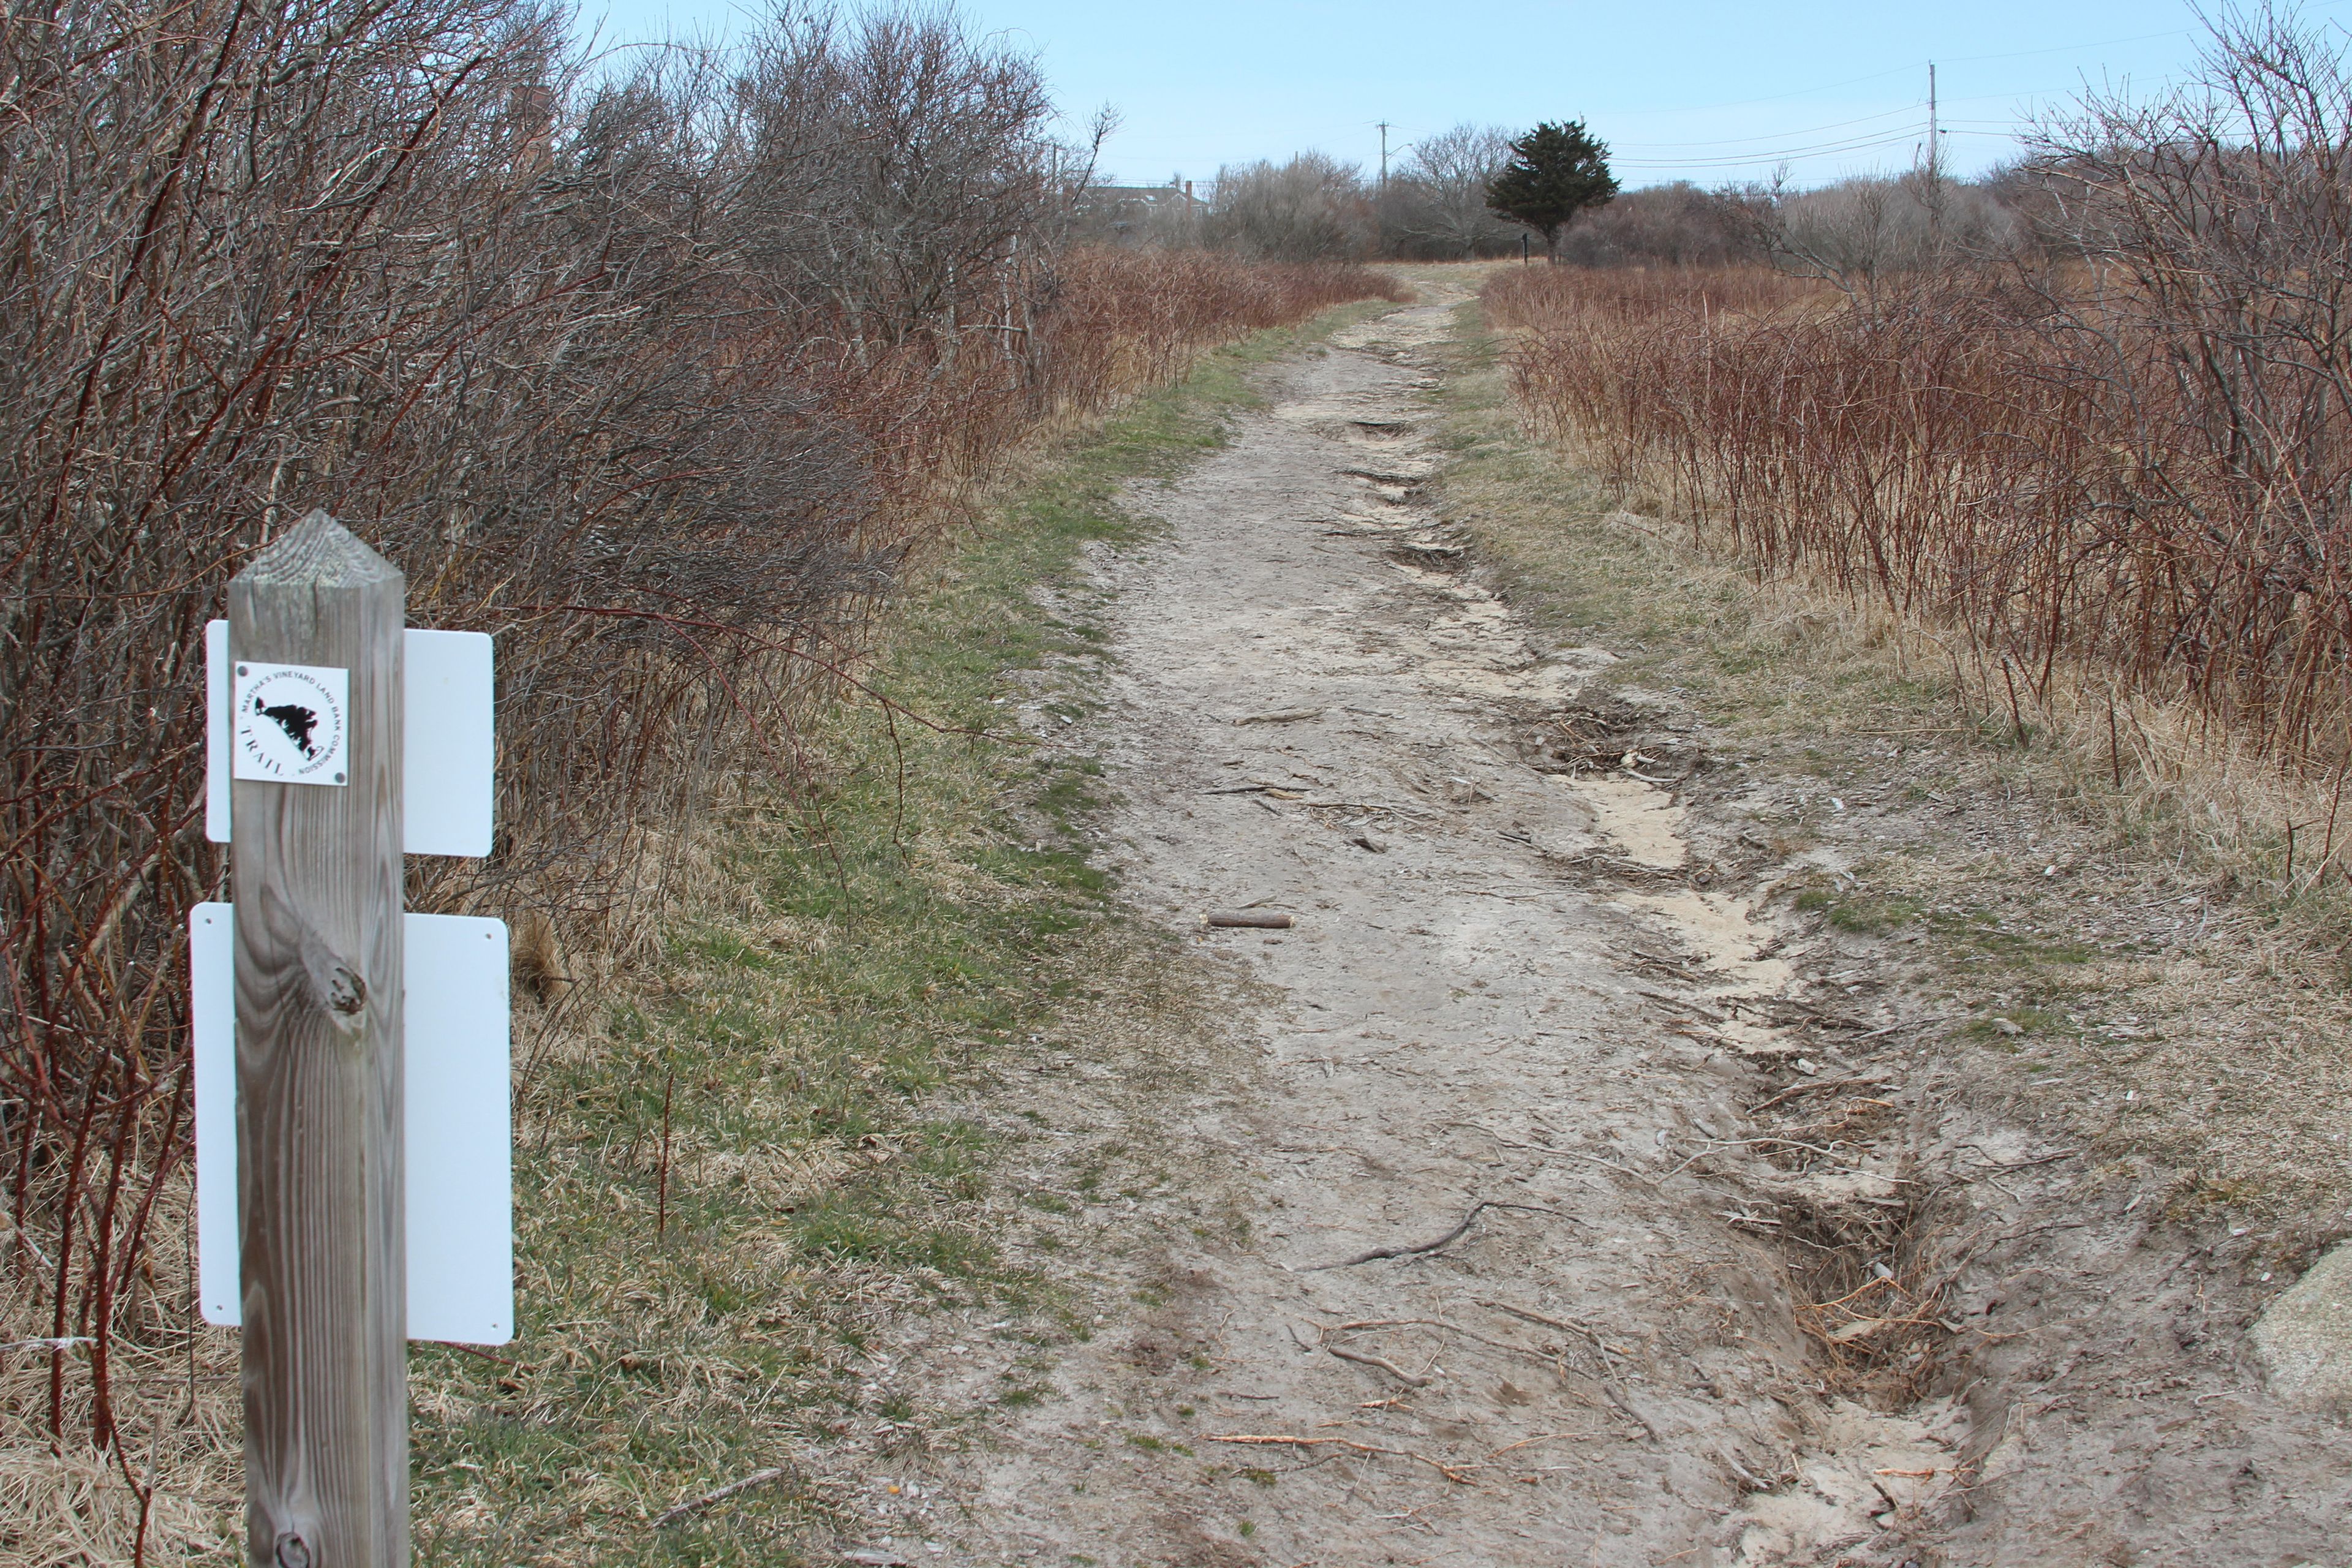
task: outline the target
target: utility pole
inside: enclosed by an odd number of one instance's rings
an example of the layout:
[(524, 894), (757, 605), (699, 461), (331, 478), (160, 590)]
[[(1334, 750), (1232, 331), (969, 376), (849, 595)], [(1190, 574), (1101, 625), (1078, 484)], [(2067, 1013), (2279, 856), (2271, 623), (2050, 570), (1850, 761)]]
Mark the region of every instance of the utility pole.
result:
[(1928, 84), (1929, 132), (1927, 153), (1927, 165), (1930, 183), (1934, 184), (1939, 176), (1940, 154), (1937, 107), (1937, 66), (1931, 60), (1927, 66)]
[(1388, 179), (1389, 154), (1387, 135), (1391, 122), (1377, 122), (1381, 134), (1380, 186), (1384, 189)]
[(1931, 60), (1928, 64), (1928, 89), (1929, 131), (1927, 161), (1927, 206), (1931, 247), (1940, 265), (1941, 257), (1941, 233), (1944, 200), (1940, 181), (1940, 132), (1937, 110), (1937, 67)]

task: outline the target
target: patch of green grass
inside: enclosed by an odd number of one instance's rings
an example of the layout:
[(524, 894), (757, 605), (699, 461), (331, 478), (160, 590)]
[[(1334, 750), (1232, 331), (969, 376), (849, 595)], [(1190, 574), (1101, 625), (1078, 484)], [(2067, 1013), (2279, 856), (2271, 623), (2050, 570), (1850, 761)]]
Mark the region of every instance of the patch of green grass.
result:
[(1928, 910), (1926, 923), (1960, 956), (1995, 959), (2011, 965), (2044, 964), (2082, 965), (2099, 956), (2097, 947), (2080, 941), (2013, 927), (1990, 909)]
[(1968, 1032), (1974, 1037), (2013, 1049), (2008, 1043), (2017, 1037), (2048, 1033), (2063, 1028), (2066, 1023), (2062, 1014), (2030, 1006), (2011, 1006), (1973, 1021), (1968, 1026)]
[(1820, 913), (1828, 924), (1840, 931), (1857, 934), (1880, 935), (1900, 929), (1920, 917), (1924, 907), (1918, 900), (1898, 896), (1874, 896), (1840, 893), (1832, 889), (1812, 887), (1798, 893), (1793, 904), (1801, 911)]
[[(891, 605), (866, 680), (896, 710), (857, 702), (827, 711), (799, 740), (813, 762), (793, 788), (693, 829), (687, 911), (668, 925), (650, 979), (560, 1026), (549, 1025), (517, 1095), (519, 1337), (494, 1360), (420, 1345), (411, 1359), (418, 1559), (455, 1566), (700, 1563), (785, 1568), (834, 1523), (821, 1497), (789, 1479), (751, 1489), (658, 1531), (650, 1518), (715, 1486), (834, 1444), (866, 1412), (903, 1422), (917, 1407), (903, 1389), (869, 1390), (876, 1314), (958, 1306), (1026, 1316), (1041, 1345), (1079, 1335), (1048, 1282), (1017, 1262), (991, 1215), (998, 1136), (932, 1109), (931, 1093), (1011, 1041), (1052, 1032), (1073, 1001), (1159, 983), (1156, 940), (1128, 925), (1092, 842), (1101, 768), (1086, 758), (1045, 760), (1015, 720), (1024, 701), (1076, 718), (1091, 710), (1107, 636), (1077, 569), (1089, 545), (1127, 546), (1151, 529), (1119, 504), (1132, 482), (1169, 477), (1221, 441), (1230, 416), (1254, 402), (1248, 370), (1365, 312), (1353, 308), (1206, 356), (1191, 376), (1045, 451), (983, 527), (919, 574)], [(1008, 1407), (1043, 1397), (1029, 1373), (992, 1402)], [(1069, 1202), (1037, 1194), (1032, 1206), (1066, 1214)], [(1042, 609), (1034, 590), (1048, 583), (1060, 607)]]

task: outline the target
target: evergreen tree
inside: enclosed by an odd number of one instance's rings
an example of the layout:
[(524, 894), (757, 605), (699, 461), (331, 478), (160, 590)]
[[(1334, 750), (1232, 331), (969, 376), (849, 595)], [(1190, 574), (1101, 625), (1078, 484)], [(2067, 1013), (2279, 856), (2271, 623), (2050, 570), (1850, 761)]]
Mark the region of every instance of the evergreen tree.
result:
[(1543, 123), (1510, 143), (1511, 160), (1487, 183), (1486, 203), (1497, 214), (1538, 231), (1545, 238), (1548, 257), (1555, 252), (1559, 231), (1580, 210), (1608, 203), (1620, 189), (1607, 164), (1607, 144), (1591, 136), (1581, 120), (1559, 124)]

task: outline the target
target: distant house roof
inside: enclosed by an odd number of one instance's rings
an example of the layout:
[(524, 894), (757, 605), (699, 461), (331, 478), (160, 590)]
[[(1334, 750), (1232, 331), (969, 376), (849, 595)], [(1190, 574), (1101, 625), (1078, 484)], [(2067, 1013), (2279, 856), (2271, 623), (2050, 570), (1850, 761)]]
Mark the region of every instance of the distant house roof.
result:
[(1100, 205), (1117, 208), (1132, 205), (1151, 207), (1168, 206), (1205, 208), (1207, 204), (1193, 195), (1190, 181), (1181, 185), (1169, 184), (1143, 186), (1099, 184), (1087, 187), (1081, 203), (1089, 206)]

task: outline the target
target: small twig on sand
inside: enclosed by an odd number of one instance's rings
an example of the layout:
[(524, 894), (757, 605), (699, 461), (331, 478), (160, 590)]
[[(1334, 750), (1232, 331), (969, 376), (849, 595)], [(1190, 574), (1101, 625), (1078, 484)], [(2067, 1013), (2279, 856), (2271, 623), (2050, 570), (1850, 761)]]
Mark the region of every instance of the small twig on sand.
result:
[(1389, 803), (1349, 801), (1327, 801), (1303, 800), (1300, 804), (1307, 809), (1319, 810), (1339, 810), (1390, 813), (1405, 816), (1429, 816), (1433, 814), (1419, 808)]
[(1489, 1208), (1505, 1208), (1546, 1214), (1558, 1217), (1570, 1217), (1544, 1206), (1509, 1203), (1497, 1200), (1481, 1200), (1472, 1205), (1460, 1223), (1444, 1236), (1426, 1243), (1375, 1248), (1345, 1259), (1324, 1264), (1308, 1266), (1300, 1271), (1313, 1271), (1352, 1267), (1373, 1261), (1405, 1258), (1435, 1252), (1459, 1239), (1468, 1232), (1481, 1213)]
[(1294, 923), (1293, 916), (1287, 913), (1244, 910), (1212, 912), (1204, 917), (1204, 925), (1215, 928), (1237, 928), (1279, 930), (1291, 929)]
[[(1549, 1143), (1529, 1143), (1508, 1139), (1480, 1123), (1467, 1121), (1447, 1121), (1438, 1125), (1460, 1127), (1479, 1131), (1503, 1147), (1587, 1160), (1656, 1189), (1656, 1184), (1651, 1178), (1600, 1155)], [(1544, 1132), (1552, 1134), (1555, 1131), (1538, 1122), (1537, 1126)]]
[(1502, 1455), (1527, 1447), (1559, 1440), (1590, 1440), (1600, 1435), (1571, 1432), (1559, 1432), (1541, 1435), (1522, 1439), (1492, 1450), (1486, 1458), (1489, 1463)]
[(1849, 1078), (1800, 1082), (1790, 1087), (1750, 1108), (1747, 1114), (1753, 1115), (1795, 1097), (1810, 1092), (1840, 1088), (1883, 1085), (1886, 1080), (1882, 1077), (1867, 1075)]
[(1468, 1467), (1451, 1465), (1414, 1451), (1369, 1444), (1336, 1437), (1314, 1437), (1288, 1435), (1257, 1435), (1234, 1434), (1209, 1436), (1206, 1441), (1237, 1445), (1288, 1446), (1299, 1447), (1339, 1447), (1359, 1453), (1407, 1458), (1433, 1468), (1450, 1481), (1465, 1485), (1476, 1484), (1466, 1472)]
[(762, 1469), (676, 1505), (654, 1520), (654, 1528), (663, 1527), (680, 1518), (741, 1492), (783, 1479), (794, 1473), (793, 1467), (786, 1465)]
[[(1453, 1120), (1440, 1122), (1441, 1126), (1464, 1128), (1480, 1132), (1505, 1148), (1549, 1153), (1562, 1152), (1549, 1144), (1525, 1142), (1507, 1138), (1481, 1123), (1466, 1121)], [(1492, 895), (1502, 898), (1509, 895)], [(1461, 889), (1465, 891), (1476, 891), (1474, 889)]]
[[(2074, 1158), (2083, 1152), (2078, 1149), (2068, 1149), (2033, 1159), (2008, 1162), (1988, 1159), (1981, 1163), (1988, 1168), (2003, 1171), (2020, 1170)], [(1969, 1144), (1962, 1147), (1977, 1148), (1979, 1153), (1985, 1152), (1979, 1145)]]
[(1426, 1326), (1440, 1329), (1498, 1349), (1533, 1357), (1549, 1364), (1555, 1357), (1535, 1347), (1493, 1338), (1447, 1320), (1430, 1318), (1401, 1318), (1365, 1320), (1333, 1325), (1323, 1331), (1326, 1334), (1346, 1332), (1385, 1327)]
[(1432, 1377), (1412, 1374), (1383, 1357), (1352, 1351), (1326, 1342), (1321, 1348), (1339, 1359), (1385, 1371), (1411, 1388), (1427, 1387), (1433, 1381)]
[[(1837, 1141), (1827, 1148), (1791, 1139), (1767, 1136), (1759, 1138), (1732, 1140), (1706, 1139), (1701, 1141), (1707, 1145), (1688, 1157), (1665, 1173), (1671, 1177), (1721, 1149), (1739, 1147), (1776, 1146), (1801, 1150), (1834, 1161), (1840, 1159), (1833, 1151), (1839, 1147), (1860, 1147), (1843, 1140)], [(1853, 1173), (1865, 1175), (1898, 1185), (1918, 1185), (1913, 1179), (1885, 1175), (1857, 1164), (1839, 1163), (1836, 1168)]]
[(1663, 1436), (1655, 1426), (1631, 1404), (1629, 1397), (1614, 1378), (1605, 1375), (1598, 1381), (1618, 1410), (1646, 1432), (1654, 1443), (1663, 1445)]
[(1602, 1156), (1573, 1149), (1558, 1149), (1553, 1152), (1565, 1157), (1579, 1158), (1600, 1165), (1643, 1184), (1654, 1192), (1660, 1191), (1658, 1182), (1651, 1177)]
[(1479, 1299), (1479, 1304), (1520, 1320), (1583, 1336), (1606, 1355), (1630, 1359), (1632, 1352), (1609, 1344), (1593, 1329), (1573, 1321), (1551, 1317), (1498, 1300)]

